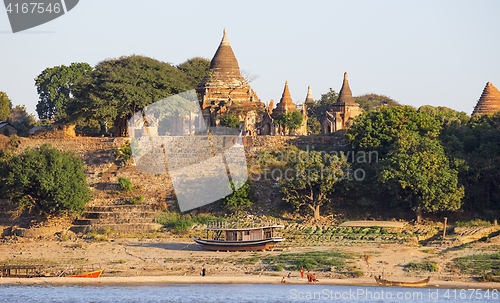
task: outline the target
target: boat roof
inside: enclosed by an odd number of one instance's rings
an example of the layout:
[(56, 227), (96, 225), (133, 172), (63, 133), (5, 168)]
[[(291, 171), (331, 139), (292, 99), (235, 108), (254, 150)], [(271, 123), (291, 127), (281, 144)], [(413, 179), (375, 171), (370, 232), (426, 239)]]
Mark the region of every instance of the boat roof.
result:
[(243, 231), (254, 230), (270, 228), (282, 228), (285, 226), (281, 225), (272, 225), (270, 226), (265, 226), (250, 228), (210, 228), (208, 227), (204, 229), (209, 230), (216, 230), (233, 231)]

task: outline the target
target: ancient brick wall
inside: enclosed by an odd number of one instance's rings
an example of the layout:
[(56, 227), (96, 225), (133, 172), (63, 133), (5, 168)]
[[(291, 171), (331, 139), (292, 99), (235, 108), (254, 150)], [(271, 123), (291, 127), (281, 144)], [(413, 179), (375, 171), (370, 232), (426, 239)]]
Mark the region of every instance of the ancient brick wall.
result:
[(252, 148), (255, 149), (269, 149), (281, 147), (291, 146), (310, 145), (310, 146), (318, 144), (325, 145), (330, 145), (336, 147), (346, 146), (345, 138), (338, 136), (251, 136), (245, 138), (245, 148), (248, 149)]

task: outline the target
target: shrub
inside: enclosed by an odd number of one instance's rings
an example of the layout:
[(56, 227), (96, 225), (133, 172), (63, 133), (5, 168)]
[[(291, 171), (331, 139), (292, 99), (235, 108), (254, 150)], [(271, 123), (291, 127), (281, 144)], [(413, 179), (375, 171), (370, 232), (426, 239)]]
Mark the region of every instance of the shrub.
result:
[(113, 155), (117, 161), (128, 160), (132, 155), (132, 150), (129, 142), (125, 142), (120, 148), (114, 147), (113, 150)]
[(405, 270), (408, 271), (425, 271), (434, 272), (438, 270), (438, 268), (435, 262), (430, 261), (427, 261), (423, 262), (419, 262), (421, 263), (415, 262), (411, 262), (405, 266)]
[(479, 219), (473, 219), (475, 220), (467, 221), (459, 221), (455, 222), (456, 226), (459, 227), (488, 227), (492, 226), (492, 224), (491, 222)]
[(97, 236), (93, 236), (93, 241), (98, 242), (104, 242), (109, 241), (109, 240), (106, 235), (95, 235)]
[(226, 114), (220, 118), (220, 124), (229, 128), (239, 129), (240, 125), (238, 118), (231, 114)]
[(20, 210), (36, 209), (42, 213), (50, 213), (71, 212), (80, 213), (85, 209), (85, 204), (91, 200), (92, 196), (84, 172), (84, 166), (80, 158), (73, 153), (61, 152), (47, 144), (37, 149), (27, 149), (22, 153), (16, 156), (12, 155), (5, 155), (1, 161), (0, 176), (0, 183), (5, 196), (14, 202)]
[(129, 200), (125, 201), (126, 204), (136, 205), (141, 204), (144, 199), (144, 196), (140, 195), (141, 196), (134, 197)]
[(279, 264), (275, 266), (274, 270), (277, 271), (282, 271), (283, 269), (283, 265), (281, 264)]
[(201, 224), (205, 224), (209, 221), (221, 221), (223, 220), (210, 215), (197, 215), (193, 216), (187, 215), (182, 215), (178, 213), (172, 212), (164, 212), (156, 218), (156, 222), (163, 225), (164, 227), (168, 227), (172, 228), (177, 231), (181, 231), (186, 230), (194, 224), (196, 223)]
[(118, 180), (120, 185), (122, 189), (123, 190), (128, 191), (132, 191), (134, 188), (130, 180), (130, 179), (122, 177), (118, 177)]
[(249, 180), (245, 182), (240, 181), (235, 183), (234, 184), (232, 180), (230, 183), (232, 194), (223, 198), (223, 202), (227, 209), (231, 211), (237, 211), (235, 212), (241, 211), (247, 208), (252, 204), (253, 196), (254, 192), (252, 188), (252, 182)]
[(358, 271), (355, 271), (351, 272), (351, 275), (356, 278), (359, 277), (360, 277), (364, 276), (364, 272), (362, 271), (356, 270)]

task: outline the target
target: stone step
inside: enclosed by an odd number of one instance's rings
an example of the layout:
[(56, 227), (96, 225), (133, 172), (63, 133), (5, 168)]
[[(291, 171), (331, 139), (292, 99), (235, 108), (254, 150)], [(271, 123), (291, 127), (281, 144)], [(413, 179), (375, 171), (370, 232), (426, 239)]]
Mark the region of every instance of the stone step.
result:
[(124, 205), (102, 206), (95, 206), (87, 207), (86, 212), (141, 212), (154, 211), (154, 206), (146, 204), (142, 205)]
[(121, 219), (112, 220), (106, 219), (78, 219), (73, 222), (73, 225), (92, 225), (113, 224), (134, 224), (132, 223), (142, 224), (155, 223), (154, 218), (123, 218)]
[(86, 225), (71, 226), (70, 230), (76, 233), (86, 233), (95, 230), (100, 230), (108, 228), (112, 230), (117, 233), (126, 234), (148, 232), (153, 230), (157, 230), (163, 227), (163, 225), (155, 223), (130, 223), (126, 224), (108, 224)]
[(154, 219), (156, 215), (156, 212), (151, 212), (147, 211), (149, 212), (86, 212), (83, 214), (81, 219), (101, 219), (118, 220), (136, 218), (147, 218)]

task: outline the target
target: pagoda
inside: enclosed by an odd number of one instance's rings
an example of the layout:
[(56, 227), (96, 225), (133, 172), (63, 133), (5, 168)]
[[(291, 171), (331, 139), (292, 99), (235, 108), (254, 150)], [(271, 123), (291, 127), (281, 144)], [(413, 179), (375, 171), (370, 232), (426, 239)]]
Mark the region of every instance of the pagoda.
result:
[[(275, 123), (274, 120), (281, 114), (286, 114), (292, 111), (297, 111), (301, 113), (303, 117), (302, 123), (299, 128), (294, 130), (293, 133), (297, 135), (307, 135), (307, 115), (305, 106), (302, 107), (302, 110), (299, 110), (297, 105), (294, 104), (289, 91), (288, 83), (286, 80), (284, 90), (281, 97), (280, 101), (272, 111), (271, 117), (274, 125), (275, 134), (284, 134), (285, 130)], [(263, 128), (265, 130), (264, 133), (267, 133), (265, 124)], [(264, 121), (269, 120), (264, 117)]]
[(348, 127), (350, 123), (350, 120), (354, 119), (357, 115), (361, 114), (363, 110), (359, 106), (355, 101), (355, 99), (353, 98), (351, 90), (349, 86), (347, 72), (345, 72), (344, 77), (343, 84), (338, 97), (337, 102), (332, 105), (331, 109), (327, 110), (324, 117), (321, 122), (322, 134), (329, 134)]
[(218, 126), (220, 117), (226, 114), (232, 114), (240, 120), (241, 129), (251, 135), (256, 129), (256, 123), (260, 123), (261, 116), (265, 106), (260, 100), (240, 72), (238, 62), (234, 54), (229, 42), (226, 29), (224, 29), (222, 40), (216, 52), (211, 61), (209, 73), (198, 86), (196, 90), (199, 96), (203, 115), (207, 126)]
[(279, 103), (277, 104), (275, 109), (273, 110), (272, 115), (272, 116), (275, 120), (279, 114), (285, 114), (291, 111), (292, 110), (296, 110), (296, 106), (293, 102), (290, 94), (287, 81), (286, 80), (283, 93)]
[(483, 114), (494, 113), (500, 110), (500, 93), (498, 89), (489, 82), (487, 82), (482, 94), (477, 103), (472, 114), (478, 114), (482, 115)]

